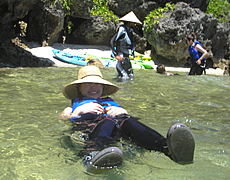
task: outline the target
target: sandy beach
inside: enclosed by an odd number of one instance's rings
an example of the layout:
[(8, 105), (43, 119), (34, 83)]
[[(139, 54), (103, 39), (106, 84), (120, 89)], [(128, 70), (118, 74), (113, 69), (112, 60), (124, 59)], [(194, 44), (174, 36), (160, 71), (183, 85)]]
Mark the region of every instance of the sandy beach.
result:
[[(30, 51), (34, 56), (36, 56), (42, 59), (48, 59), (53, 62), (53, 66), (60, 67), (77, 67), (77, 65), (75, 65), (63, 62), (55, 58), (54, 59), (54, 55), (52, 51), (54, 49), (62, 50), (65, 52), (70, 53), (74, 55), (86, 54), (89, 55), (94, 55), (98, 57), (110, 57), (111, 55), (110, 47), (106, 46), (98, 45), (82, 45), (66, 44), (56, 43), (52, 46), (41, 47), (38, 43), (32, 42), (30, 42), (26, 45), (30, 48), (26, 50)], [(190, 68), (172, 67), (166, 67), (166, 70), (170, 72), (185, 72), (185, 73), (189, 72)], [(223, 76), (223, 70), (219, 68), (216, 69), (210, 68), (206, 70), (206, 74), (209, 75), (209, 74), (214, 75), (219, 75)], [(155, 66), (153, 70), (155, 70)]]

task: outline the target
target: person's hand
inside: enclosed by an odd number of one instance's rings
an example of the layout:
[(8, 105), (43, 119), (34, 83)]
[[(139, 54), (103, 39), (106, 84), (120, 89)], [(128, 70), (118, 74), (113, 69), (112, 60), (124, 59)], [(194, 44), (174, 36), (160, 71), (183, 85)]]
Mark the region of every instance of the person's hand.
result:
[(199, 65), (201, 64), (201, 60), (199, 59), (195, 62)]
[(105, 109), (107, 114), (113, 117), (117, 116), (118, 115), (124, 114), (128, 114), (126, 110), (120, 107), (111, 106), (109, 107), (108, 107)]
[(72, 116), (78, 116), (82, 114), (90, 113), (97, 114), (103, 114), (104, 110), (104, 109), (100, 104), (91, 102), (80, 106), (76, 108), (72, 114)]
[(71, 118), (72, 116), (71, 117), (72, 113), (72, 108), (70, 107), (66, 107), (59, 116), (60, 118), (64, 120), (67, 119)]
[(117, 55), (116, 58), (118, 61), (122, 62), (125, 58)]

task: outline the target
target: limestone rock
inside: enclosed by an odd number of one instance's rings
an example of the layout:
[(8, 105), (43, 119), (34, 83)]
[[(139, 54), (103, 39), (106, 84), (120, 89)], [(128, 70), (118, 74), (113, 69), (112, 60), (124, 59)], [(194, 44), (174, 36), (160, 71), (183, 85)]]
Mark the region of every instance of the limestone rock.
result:
[[(122, 0), (124, 1), (109, 0), (108, 3), (110, 10), (112, 10), (116, 15), (120, 16), (120, 17), (125, 15), (127, 12), (134, 11), (135, 13), (141, 21), (143, 21), (147, 14), (151, 11), (159, 7), (164, 7), (165, 5), (165, 3), (170, 2), (174, 3), (181, 2), (181, 0), (168, 1), (166, 0), (157, 0), (153, 1), (149, 0)], [(193, 8), (199, 8), (201, 11), (206, 12), (208, 4), (208, 1), (206, 0), (183, 0), (183, 2), (187, 3)]]
[[(109, 42), (110, 38), (108, 37), (112, 37), (113, 33), (115, 33), (115, 28), (116, 30), (115, 24), (111, 21), (104, 21), (101, 15), (96, 17), (92, 17), (91, 19), (84, 21), (73, 33), (73, 37), (70, 39), (74, 38), (75, 40), (74, 42), (77, 44), (82, 44), (81, 41), (85, 42), (85, 44), (96, 45), (109, 45)], [(68, 42), (68, 37), (67, 39), (67, 44)]]
[(192, 8), (186, 3), (180, 2), (175, 5), (175, 9), (164, 14), (166, 16), (159, 20), (159, 23), (153, 24), (150, 32), (144, 30), (144, 35), (148, 41), (152, 46), (152, 55), (153, 59), (157, 62), (163, 62), (166, 64), (170, 64), (182, 66), (186, 63), (187, 57), (189, 57), (189, 54), (187, 50), (187, 46), (185, 40), (186, 37), (193, 32), (197, 35), (197, 40), (201, 42), (204, 48), (209, 51), (209, 55), (213, 55), (213, 60), (216, 61), (227, 52), (227, 46), (228, 34), (229, 30), (219, 23), (216, 18), (211, 15), (203, 13), (200, 9), (196, 9)]
[(33, 41), (39, 42), (40, 43), (44, 46), (53, 44), (61, 39), (61, 34), (60, 34), (63, 28), (64, 22), (64, 11), (62, 10), (62, 6), (60, 2), (61, 1), (56, 1), (55, 4), (44, 4), (39, 2), (33, 10), (33, 11), (29, 12), (28, 17), (28, 23), (27, 32), (28, 30), (27, 36), (28, 40)]
[[(89, 10), (93, 7), (93, 0), (74, 0), (68, 15), (64, 16), (67, 11), (62, 9), (61, 0), (44, 0), (1, 0), (0, 5), (0, 62), (9, 63), (14, 66), (28, 64), (28, 66), (45, 66), (49, 64), (37, 61), (32, 57), (33, 64), (30, 64), (27, 53), (23, 53), (24, 46), (19, 43), (20, 47), (16, 47), (11, 40), (17, 37), (23, 40), (39, 42), (43, 46), (51, 45), (57, 42), (63, 42), (63, 37), (67, 37), (65, 43), (100, 45), (109, 45), (109, 41), (115, 32), (117, 27), (113, 21), (104, 21), (102, 16), (92, 17)], [(182, 4), (175, 11), (166, 13), (166, 17), (161, 19), (159, 25), (153, 25), (153, 33), (145, 33), (141, 25), (134, 29), (134, 42), (136, 50), (141, 53), (152, 48), (152, 56), (156, 62), (162, 63), (167, 62), (173, 64), (183, 65), (186, 60), (188, 53), (184, 44), (184, 37), (193, 31), (197, 34), (198, 38), (209, 52), (209, 57), (218, 64), (218, 60), (221, 58), (229, 59), (230, 50), (229, 48), (230, 40), (229, 29), (218, 23), (216, 19), (209, 15), (204, 14), (207, 8), (209, 0), (184, 0)], [(164, 0), (127, 0), (121, 1), (109, 0), (109, 7), (117, 17), (121, 17), (132, 10), (143, 23), (147, 14), (151, 11), (159, 7), (164, 7), (165, 3), (172, 1)], [(68, 35), (63, 33), (66, 32), (66, 22), (69, 21), (73, 22), (72, 33)], [(173, 3), (179, 2), (178, 0), (174, 0)], [(23, 24), (23, 28), (18, 27)], [(23, 29), (23, 33), (19, 31)]]

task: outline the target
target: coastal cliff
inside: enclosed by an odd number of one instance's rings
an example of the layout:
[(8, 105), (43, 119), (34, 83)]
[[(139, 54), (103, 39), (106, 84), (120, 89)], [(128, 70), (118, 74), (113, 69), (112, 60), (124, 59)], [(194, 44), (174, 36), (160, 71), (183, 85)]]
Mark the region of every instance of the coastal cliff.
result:
[[(75, 0), (67, 17), (60, 1), (43, 0), (15, 0), (11, 1), (3, 0), (0, 3), (0, 60), (2, 66), (7, 65), (12, 67), (25, 66), (33, 67), (48, 66), (52, 66), (51, 61), (41, 60), (24, 49), (29, 48), (26, 42), (37, 42), (42, 46), (51, 46), (55, 43), (63, 43), (63, 37), (65, 43), (73, 44), (94, 45), (109, 45), (109, 40), (115, 32), (118, 25), (110, 20), (105, 22), (102, 16), (91, 16), (90, 10), (93, 6), (93, 0)], [(164, 17), (160, 19), (159, 24), (154, 24), (150, 32), (146, 32), (144, 26), (138, 26), (134, 30), (134, 43), (138, 52), (143, 53), (147, 50), (151, 50), (151, 57), (157, 63), (163, 63), (175, 66), (185, 66), (187, 57), (189, 56), (183, 39), (191, 32), (195, 32), (199, 40), (209, 52), (210, 67), (213, 66), (218, 67), (221, 59), (228, 59), (229, 55), (229, 41), (230, 43), (229, 27), (225, 27), (221, 24), (211, 15), (205, 14), (209, 2), (205, 0), (184, 0), (183, 2), (173, 1), (173, 3), (177, 3), (174, 10), (166, 12)], [(147, 14), (154, 9), (165, 6), (168, 1), (144, 1), (126, 0), (119, 2), (113, 0), (109, 0), (108, 5), (117, 17), (121, 17), (130, 11), (134, 11), (138, 18), (143, 22)], [(68, 18), (73, 23), (70, 35), (66, 33), (66, 24)]]

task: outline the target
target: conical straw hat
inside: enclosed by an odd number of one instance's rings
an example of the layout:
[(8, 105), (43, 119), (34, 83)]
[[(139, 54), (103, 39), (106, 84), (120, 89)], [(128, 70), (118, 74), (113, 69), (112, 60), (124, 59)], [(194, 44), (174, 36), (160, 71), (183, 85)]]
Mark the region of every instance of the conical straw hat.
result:
[(141, 22), (136, 16), (133, 11), (130, 12), (118, 20), (120, 21), (124, 21), (133, 22), (137, 24), (141, 24), (139, 25), (143, 24)]

